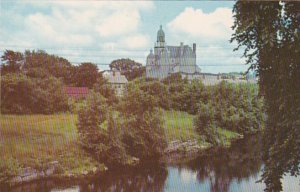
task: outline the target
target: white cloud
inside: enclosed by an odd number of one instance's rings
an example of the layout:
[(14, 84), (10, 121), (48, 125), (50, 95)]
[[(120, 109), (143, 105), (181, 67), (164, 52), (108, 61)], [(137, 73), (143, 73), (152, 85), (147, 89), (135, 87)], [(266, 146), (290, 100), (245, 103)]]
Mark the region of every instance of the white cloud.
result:
[(119, 11), (108, 17), (96, 27), (96, 29), (102, 37), (110, 37), (129, 33), (137, 30), (140, 20), (140, 16), (138, 11), (129, 11), (131, 12), (123, 11)]
[(240, 57), (243, 55), (240, 51), (236, 52), (232, 52), (235, 46), (236, 48), (236, 44), (230, 44), (229, 41), (233, 32), (231, 28), (233, 24), (232, 10), (229, 8), (218, 8), (212, 12), (206, 13), (200, 9), (196, 9), (191, 7), (187, 7), (167, 24), (167, 32), (170, 33), (166, 35), (170, 42), (174, 42), (179, 44), (179, 41), (188, 44), (197, 43), (197, 63), (203, 72), (219, 72), (242, 71), (246, 70), (248, 66), (242, 65), (245, 63), (245, 59)]
[(124, 47), (128, 47), (130, 49), (142, 48), (146, 48), (150, 46), (150, 38), (148, 36), (140, 34), (135, 35), (129, 36), (125, 38), (122, 40), (121, 41), (121, 45), (124, 45)]
[[(25, 41), (31, 44), (32, 46), (37, 45), (40, 47), (75, 47), (80, 47), (91, 46), (102, 47), (102, 44), (106, 44), (110, 42), (116, 43), (120, 41), (120, 38), (124, 38), (124, 35), (133, 34), (138, 34), (141, 21), (141, 11), (145, 11), (152, 10), (154, 6), (153, 2), (144, 2), (88, 1), (69, 1), (38, 2), (33, 1), (15, 2), (14, 11), (0, 9), (4, 12), (0, 18), (1, 22), (7, 22), (8, 19), (15, 18), (13, 24), (13, 28), (7, 28), (3, 33), (7, 36), (10, 41), (3, 40), (4, 44), (9, 44), (12, 42)], [(32, 11), (27, 10), (32, 9)]]
[(200, 9), (195, 9), (191, 7), (187, 7), (184, 11), (179, 14), (176, 18), (167, 24), (167, 26), (172, 33), (183, 34), (187, 34), (197, 38), (206, 39), (208, 38), (212, 40), (217, 39), (225, 39), (229, 40), (231, 33), (231, 27), (233, 23), (232, 13), (231, 9), (227, 8), (218, 8), (213, 12), (209, 13), (205, 13)]

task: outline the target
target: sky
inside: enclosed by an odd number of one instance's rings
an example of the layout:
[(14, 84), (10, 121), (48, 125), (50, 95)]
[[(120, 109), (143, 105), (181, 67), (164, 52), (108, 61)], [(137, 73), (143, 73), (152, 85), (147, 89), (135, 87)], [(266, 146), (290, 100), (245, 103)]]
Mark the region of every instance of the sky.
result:
[(233, 1), (116, 1), (102, 1), (56, 0), (28, 1), (0, 0), (0, 55), (7, 49), (23, 52), (27, 49), (32, 50), (44, 50), (48, 53), (64, 57), (74, 64), (82, 62), (95, 62), (100, 70), (108, 69), (107, 64), (116, 59), (129, 58), (137, 61), (145, 65), (146, 58), (151, 48), (153, 49), (158, 29), (162, 24), (167, 45), (178, 45), (182, 42), (187, 45), (197, 44), (197, 64), (203, 72), (219, 73), (220, 72), (245, 71), (247, 67), (241, 51), (233, 52), (236, 44), (228, 42), (231, 38), (233, 21), (232, 14)]

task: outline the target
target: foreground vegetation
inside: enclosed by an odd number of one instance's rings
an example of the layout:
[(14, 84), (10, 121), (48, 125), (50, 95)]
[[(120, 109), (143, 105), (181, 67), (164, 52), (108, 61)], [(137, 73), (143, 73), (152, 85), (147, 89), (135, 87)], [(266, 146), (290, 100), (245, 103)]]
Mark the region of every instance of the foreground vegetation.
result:
[[(100, 164), (80, 147), (77, 140), (78, 136), (76, 128), (77, 116), (73, 114), (63, 113), (65, 114), (47, 115), (0, 115), (0, 151), (1, 155), (0, 168), (0, 179), (17, 173), (21, 167), (30, 167), (40, 169), (44, 163), (51, 161), (59, 161), (62, 175), (73, 174), (80, 174), (84, 171), (88, 171), (96, 167), (104, 170), (104, 164)], [(165, 120), (164, 128), (168, 142), (175, 140), (181, 140), (185, 141), (189, 139), (196, 139), (203, 143), (200, 136), (196, 135), (193, 125), (193, 116), (185, 112), (173, 111), (163, 111), (163, 117)], [(237, 137), (239, 134), (221, 129), (218, 131), (223, 134), (228, 140)]]
[[(6, 50), (2, 58), (5, 64), (2, 69), (1, 84), (1, 113), (6, 115), (1, 116), (1, 128), (0, 132), (3, 137), (0, 141), (0, 145), (4, 160), (0, 164), (0, 171), (3, 176), (10, 176), (17, 172), (21, 167), (28, 166), (40, 170), (47, 162), (56, 160), (60, 162), (60, 174), (79, 174), (84, 171), (99, 167), (104, 168), (104, 164), (110, 168), (118, 166), (130, 166), (139, 161), (156, 160), (162, 156), (171, 141), (187, 141), (192, 144), (196, 140), (199, 145), (204, 146), (216, 146), (229, 145), (231, 139), (237, 137), (241, 134), (253, 133), (262, 129), (264, 124), (263, 98), (259, 97), (257, 85), (250, 84), (230, 84), (225, 82), (212, 86), (206, 86), (199, 80), (188, 81), (179, 74), (173, 74), (162, 80), (140, 77), (142, 70), (125, 70), (134, 66), (129, 65), (128, 60), (115, 61), (110, 67), (131, 73), (126, 73), (130, 80), (122, 97), (117, 97), (114, 91), (98, 71), (96, 65), (89, 63), (83, 63), (75, 68), (64, 59), (64, 64), (60, 64), (62, 59), (41, 51), (35, 52), (26, 51), (24, 54)], [(90, 95), (80, 99), (67, 98), (63, 86), (85, 86), (89, 88)], [(73, 73), (74, 71), (75, 79), (70, 79)], [(12, 116), (20, 113), (25, 116)], [(68, 112), (77, 114), (77, 116), (68, 114)], [(52, 65), (48, 60), (57, 63)], [(44, 62), (43, 58), (49, 58)], [(48, 116), (38, 114), (48, 114)]]
[[(176, 140), (186, 141), (188, 140), (192, 140), (196, 139), (200, 145), (208, 145), (210, 144), (205, 141), (205, 138), (201, 135), (197, 134), (197, 131), (194, 126), (193, 123), (195, 116), (190, 114), (186, 112), (176, 111), (163, 111), (163, 115), (164, 121), (165, 122), (164, 127), (166, 135), (168, 142)], [(231, 140), (240, 136), (241, 135), (237, 133), (229, 130), (219, 128), (217, 131), (221, 138), (223, 142), (223, 145), (229, 145)]]
[(254, 2), (250, 1), (236, 1), (233, 10), (233, 14), (234, 22), (232, 40), (238, 44), (236, 50), (242, 50), (250, 69), (254, 69), (260, 77), (259, 85), (265, 99), (266, 112), (268, 116), (263, 136), (263, 159), (265, 163), (264, 172), (262, 178), (266, 185), (265, 191), (282, 191), (282, 177), (287, 174), (296, 176), (300, 176), (300, 111), (300, 67), (299, 63), (300, 59), (300, 32), (299, 28), (300, 24), (300, 14), (299, 16), (300, 5), (299, 1), (280, 1), (264, 2), (258, 1)]
[(31, 167), (38, 170), (42, 169), (44, 164), (53, 161), (59, 161), (61, 168), (61, 174), (77, 174), (90, 170), (95, 167), (104, 168), (104, 166), (98, 163), (85, 152), (78, 147), (77, 140), (76, 123), (77, 119), (75, 115), (67, 114), (61, 114), (57, 115), (24, 115), (20, 116), (14, 115), (0, 115), (0, 151), (1, 155), (0, 159), (0, 178), (9, 176), (18, 173), (21, 167)]

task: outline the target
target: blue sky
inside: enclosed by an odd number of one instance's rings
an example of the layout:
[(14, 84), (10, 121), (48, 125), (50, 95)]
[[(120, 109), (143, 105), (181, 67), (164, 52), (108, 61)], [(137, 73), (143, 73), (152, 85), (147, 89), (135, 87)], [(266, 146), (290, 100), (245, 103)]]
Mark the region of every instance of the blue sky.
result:
[[(100, 64), (109, 64), (112, 60), (122, 58), (130, 58), (145, 64), (146, 57), (156, 40), (156, 34), (161, 24), (166, 36), (166, 44), (171, 45), (178, 45), (182, 42), (189, 45), (197, 43), (197, 63), (203, 71), (216, 73), (220, 72), (243, 71), (247, 69), (241, 56), (241, 52), (232, 52), (236, 45), (228, 43), (232, 33), (231, 27), (233, 22), (232, 15), (232, 8), (235, 2), (227, 1), (140, 1), (77, 1), (60, 0), (52, 1), (15, 1), (1, 0), (0, 16), (1, 29), (0, 34), (0, 41), (1, 55), (5, 49), (20, 51), (27, 49), (40, 49), (66, 58), (74, 64), (86, 61), (90, 61)], [(99, 69), (107, 69), (106, 65), (99, 65)]]

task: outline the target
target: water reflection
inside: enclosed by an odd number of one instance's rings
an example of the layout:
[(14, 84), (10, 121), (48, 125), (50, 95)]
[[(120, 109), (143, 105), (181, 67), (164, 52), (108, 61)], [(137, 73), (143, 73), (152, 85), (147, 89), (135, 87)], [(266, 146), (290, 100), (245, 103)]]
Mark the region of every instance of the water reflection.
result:
[(230, 185), (233, 181), (238, 182), (245, 178), (257, 177), (262, 165), (260, 148), (261, 148), (260, 136), (250, 136), (241, 141), (237, 141), (231, 148), (227, 149), (217, 149), (211, 152), (206, 155), (201, 156), (196, 159), (185, 165), (192, 170), (197, 172), (197, 177), (200, 183), (202, 183), (209, 179), (210, 190), (211, 192), (230, 191)]
[[(72, 192), (78, 191), (99, 192), (133, 192), (138, 191), (153, 192), (165, 192), (200, 191), (223, 192), (258, 191), (263, 191), (264, 187), (264, 183), (256, 183), (257, 180), (260, 179), (261, 171), (263, 165), (261, 159), (260, 147), (261, 142), (259, 137), (255, 134), (233, 144), (231, 148), (227, 149), (216, 149), (212, 151), (208, 151), (201, 156), (187, 163), (172, 165), (161, 165), (153, 164), (146, 167), (142, 167), (129, 170), (123, 170), (113, 171), (109, 173), (91, 180), (86, 180), (81, 182), (71, 181), (57, 182), (49, 180), (32, 183), (16, 187), (12, 189), (0, 189), (0, 191), (5, 191), (22, 192), (33, 191), (50, 192), (48, 191), (59, 192), (63, 191)], [(300, 191), (299, 179), (294, 177), (287, 176), (282, 179), (284, 191), (293, 192)]]
[[(165, 166), (157, 165), (153, 165), (151, 166), (145, 167), (128, 171), (127, 170), (125, 175), (123, 172), (119, 172), (113, 171), (115, 172), (110, 173), (103, 178), (101, 178), (94, 180), (92, 189), (98, 189), (95, 191), (120, 191), (124, 192), (141, 191), (163, 191), (164, 185), (168, 174), (167, 170)], [(82, 188), (82, 191), (87, 191), (90, 189)]]

